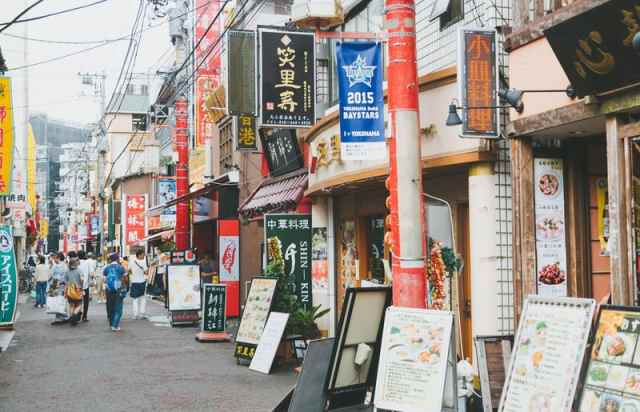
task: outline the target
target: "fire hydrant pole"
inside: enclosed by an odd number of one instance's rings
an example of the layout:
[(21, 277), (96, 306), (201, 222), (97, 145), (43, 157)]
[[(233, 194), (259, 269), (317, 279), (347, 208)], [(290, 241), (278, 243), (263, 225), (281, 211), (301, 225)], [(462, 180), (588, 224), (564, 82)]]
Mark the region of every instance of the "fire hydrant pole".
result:
[[(178, 160), (176, 166), (176, 196), (180, 197), (187, 194), (189, 190), (188, 173), (188, 149), (187, 122), (188, 118), (187, 109), (187, 102), (185, 98), (181, 97), (175, 102), (176, 120), (175, 142), (178, 155)], [(189, 248), (190, 240), (190, 236), (189, 201), (182, 201), (176, 205), (176, 217), (175, 240), (176, 250), (184, 250)]]
[(391, 233), (390, 245), (392, 254), (393, 303), (395, 306), (426, 308), (426, 228), (424, 216), (421, 156), (421, 145), (419, 131), (418, 95), (419, 91), (417, 73), (415, 18), (415, 0), (385, 0), (385, 19), (388, 30), (388, 105), (391, 136), (389, 143), (390, 175), (386, 183), (390, 194), (387, 202), (390, 211), (388, 223)]

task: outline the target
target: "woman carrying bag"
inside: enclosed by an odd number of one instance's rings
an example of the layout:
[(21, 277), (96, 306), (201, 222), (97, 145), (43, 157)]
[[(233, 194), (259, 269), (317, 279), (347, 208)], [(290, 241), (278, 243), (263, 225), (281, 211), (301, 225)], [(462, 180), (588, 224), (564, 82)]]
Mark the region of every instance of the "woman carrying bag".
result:
[(69, 317), (71, 325), (75, 326), (80, 319), (82, 307), (83, 294), (82, 285), (83, 282), (81, 273), (78, 269), (79, 265), (79, 261), (77, 257), (73, 257), (69, 261), (68, 265), (69, 269), (65, 275), (65, 296), (67, 300), (69, 308)]
[(144, 319), (146, 310), (146, 298), (145, 294), (146, 284), (146, 278), (148, 270), (148, 267), (143, 250), (138, 250), (135, 257), (130, 260), (129, 268), (131, 273), (131, 284), (130, 295), (133, 301), (132, 304), (132, 310), (134, 319)]

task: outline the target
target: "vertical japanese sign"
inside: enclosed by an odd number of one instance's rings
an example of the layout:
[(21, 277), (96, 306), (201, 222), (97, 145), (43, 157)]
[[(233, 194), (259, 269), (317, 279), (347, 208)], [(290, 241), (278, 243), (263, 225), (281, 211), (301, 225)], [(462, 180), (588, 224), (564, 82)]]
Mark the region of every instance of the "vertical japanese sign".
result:
[[(495, 31), (478, 29), (459, 29), (459, 42), (458, 75), (460, 91), (460, 104), (462, 108), (463, 120), (461, 137), (499, 138), (500, 134), (500, 118), (498, 109), (473, 109), (473, 107), (489, 107), (498, 105), (497, 91), (498, 86), (497, 44)], [(472, 109), (464, 109), (469, 106)]]
[(146, 221), (145, 217), (146, 203), (146, 194), (141, 194), (139, 195), (125, 195), (125, 231), (125, 245), (131, 245), (136, 244), (146, 237)]
[(385, 140), (382, 48), (381, 43), (363, 42), (350, 42), (337, 45), (337, 58), (340, 105), (341, 157), (346, 160), (384, 159), (387, 153)]
[(271, 176), (279, 176), (299, 169), (304, 166), (303, 159), (294, 129), (277, 129), (269, 130), (262, 128), (260, 132), (263, 150), (266, 156), (269, 170)]
[(31, 124), (28, 124), (27, 145), (27, 183), (26, 187), (27, 191), (27, 201), (31, 211), (31, 215), (34, 216), (37, 210), (36, 187), (37, 172), (36, 167), (36, 141)]
[(312, 305), (311, 281), (311, 215), (303, 214), (265, 214), (265, 235), (267, 250), (267, 264), (280, 260), (284, 265), (284, 269), (290, 280), (290, 285), (297, 296), (299, 302), (304, 309), (310, 309)]
[(261, 124), (265, 126), (303, 128), (312, 126), (315, 121), (315, 34), (308, 32), (295, 32), (279, 31), (271, 29), (259, 28), (261, 83)]
[(12, 231), (10, 226), (4, 225), (0, 227), (0, 327), (14, 324), (17, 307), (17, 299), (18, 295), (17, 286), (17, 274)]
[(248, 114), (252, 115), (256, 115), (256, 61), (255, 50), (256, 36), (254, 31), (230, 30), (227, 37), (227, 83), (226, 92), (229, 114), (234, 115)]
[(240, 225), (239, 220), (233, 219), (219, 219), (218, 224), (219, 266), (219, 275), (220, 283), (227, 285), (227, 297), (228, 295), (226, 310), (227, 316), (234, 317), (239, 316), (240, 298)]
[(226, 285), (216, 284), (204, 284), (204, 289), (202, 307), (202, 320), (201, 329), (205, 332), (225, 332), (226, 322)]
[[(164, 204), (176, 198), (176, 182), (175, 178), (170, 177), (168, 178), (160, 178), (158, 184), (158, 189), (159, 203)], [(163, 226), (174, 226), (176, 221), (176, 206), (172, 206), (163, 209), (160, 216), (160, 224)]]
[(256, 118), (249, 115), (240, 115), (236, 117), (236, 135), (237, 137), (236, 150), (241, 151), (257, 151), (257, 145)]
[(538, 295), (545, 297), (560, 297), (567, 296), (567, 275), (565, 223), (564, 189), (563, 176), (563, 160), (558, 158), (534, 158), (534, 191), (536, 231), (537, 279)]
[(9, 194), (11, 187), (11, 182), (14, 140), (14, 127), (12, 98), (11, 79), (7, 77), (0, 77), (0, 195), (5, 195)]
[[(195, 86), (195, 119), (196, 145), (203, 145), (206, 140), (212, 138), (215, 124), (215, 107), (222, 107), (224, 103), (215, 98), (215, 91), (220, 85), (220, 76), (221, 64), (220, 51), (222, 47), (222, 42), (218, 42), (223, 20), (222, 16), (216, 17), (221, 9), (218, 1), (202, 0), (196, 0), (195, 27), (194, 41), (202, 39), (195, 51), (195, 62), (198, 66), (204, 61), (197, 71)], [(209, 28), (213, 21), (213, 25)]]

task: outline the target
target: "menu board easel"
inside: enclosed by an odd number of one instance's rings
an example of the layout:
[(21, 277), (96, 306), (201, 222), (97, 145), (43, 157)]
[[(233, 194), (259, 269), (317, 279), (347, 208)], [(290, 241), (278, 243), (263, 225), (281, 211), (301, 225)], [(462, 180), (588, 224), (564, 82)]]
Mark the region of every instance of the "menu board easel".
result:
[(499, 403), (507, 372), (512, 351), (514, 335), (507, 335), (505, 336), (475, 336), (476, 360), (480, 381), (481, 392), (484, 412), (493, 412)]
[(273, 297), (276, 287), (277, 279), (267, 278), (253, 278), (251, 285), (245, 304), (237, 334), (235, 340), (236, 345), (234, 355), (237, 359), (251, 360), (254, 355), (262, 334), (269, 315)]
[(504, 386), (498, 411), (503, 412), (538, 411), (571, 412), (588, 338), (590, 333), (595, 305), (594, 299), (560, 298), (544, 298), (530, 295), (525, 301)]
[(389, 307), (386, 311), (374, 400), (375, 408), (405, 412), (428, 412), (457, 411), (457, 388), (454, 320), (452, 312), (396, 307)]
[(583, 381), (584, 385), (580, 394), (579, 407), (579, 412), (621, 411), (640, 411), (640, 308), (605, 305), (600, 308), (592, 349)]
[(179, 265), (167, 265), (167, 283), (168, 309), (170, 312), (170, 322), (172, 326), (179, 325), (189, 325), (198, 323), (200, 319), (198, 312), (201, 308), (200, 289), (200, 270), (198, 265), (179, 264)]

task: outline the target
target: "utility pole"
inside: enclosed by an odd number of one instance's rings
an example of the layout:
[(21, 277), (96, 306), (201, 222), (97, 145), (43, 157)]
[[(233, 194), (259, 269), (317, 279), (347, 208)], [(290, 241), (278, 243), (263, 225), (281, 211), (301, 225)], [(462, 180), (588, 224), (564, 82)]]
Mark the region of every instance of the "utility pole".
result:
[(420, 136), (419, 131), (418, 88), (416, 49), (415, 14), (415, 0), (385, 0), (385, 22), (388, 29), (388, 103), (391, 137), (389, 141), (390, 174), (385, 184), (390, 193), (387, 202), (390, 210), (388, 226), (391, 230), (392, 271), (393, 287), (393, 304), (397, 306), (422, 308), (426, 307), (426, 260), (427, 256), (426, 237), (426, 228), (424, 215)]

